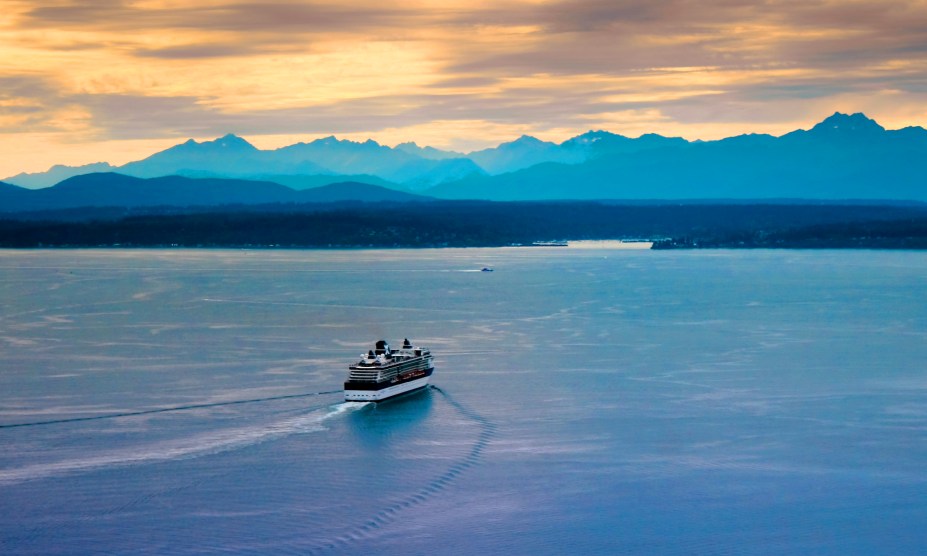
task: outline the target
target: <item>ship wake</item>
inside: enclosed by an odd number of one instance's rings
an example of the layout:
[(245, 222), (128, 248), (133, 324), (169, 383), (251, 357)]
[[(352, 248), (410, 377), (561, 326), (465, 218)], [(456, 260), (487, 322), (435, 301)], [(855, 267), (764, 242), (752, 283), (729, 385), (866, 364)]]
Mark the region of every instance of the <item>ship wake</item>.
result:
[(434, 477), (419, 489), (409, 493), (395, 502), (383, 508), (335, 538), (308, 546), (292, 547), (300, 553), (319, 554), (329, 552), (340, 553), (345, 551), (354, 543), (372, 538), (379, 531), (387, 529), (389, 525), (399, 520), (402, 513), (426, 502), (438, 495), (470, 468), (480, 463), (484, 451), (497, 434), (497, 428), (495, 424), (455, 399), (451, 394), (434, 385), (428, 387), (436, 392), (461, 415), (475, 425), (479, 430), (474, 441), (466, 453), (442, 473)]
[(27, 481), (128, 466), (141, 465), (200, 457), (243, 448), (293, 435), (324, 431), (326, 421), (367, 406), (371, 402), (344, 402), (334, 405), (326, 405), (307, 408), (294, 416), (267, 424), (211, 431), (186, 437), (107, 451), (91, 456), (77, 457), (7, 469), (0, 469), (0, 485), (14, 484)]

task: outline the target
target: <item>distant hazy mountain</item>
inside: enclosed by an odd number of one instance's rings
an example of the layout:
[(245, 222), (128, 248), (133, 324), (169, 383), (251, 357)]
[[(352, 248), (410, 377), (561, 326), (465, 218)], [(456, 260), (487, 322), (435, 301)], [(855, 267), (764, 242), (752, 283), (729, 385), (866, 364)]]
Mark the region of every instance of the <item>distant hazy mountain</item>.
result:
[(0, 184), (0, 212), (17, 212), (68, 209), (82, 207), (107, 206), (132, 208), (162, 206), (185, 207), (207, 207), (211, 206), (350, 201), (373, 202), (404, 202), (425, 200), (429, 198), (391, 190), (378, 186), (353, 182), (332, 184), (309, 190), (297, 191), (276, 183), (233, 179), (197, 179), (175, 176), (152, 178), (140, 178), (114, 173), (95, 173), (70, 178), (50, 188), (31, 190), (7, 184)]
[(518, 170), (546, 162), (577, 163), (585, 159), (584, 154), (571, 150), (563, 149), (555, 143), (547, 142), (528, 136), (523, 136), (514, 141), (501, 144), (497, 147), (471, 152), (467, 156), (490, 174), (499, 174)]
[(434, 161), (428, 161), (424, 164), (420, 163), (409, 164), (392, 174), (393, 179), (412, 191), (420, 191), (441, 183), (463, 179), (483, 177), (487, 175), (485, 171), (468, 158), (457, 158)]
[(299, 143), (273, 151), (275, 158), (310, 161), (323, 166), (335, 174), (368, 174), (412, 188), (426, 187), (452, 179), (459, 179), (469, 175), (480, 175), (485, 173), (470, 160), (449, 157), (443, 158), (424, 158), (413, 152), (407, 146), (403, 149), (387, 147), (371, 140), (362, 143), (328, 137), (307, 143)]
[(379, 144), (375, 141), (358, 142), (343, 140), (331, 136), (306, 143), (300, 143), (280, 148), (272, 152), (275, 158), (293, 161), (312, 161), (317, 164), (324, 160), (325, 167), (332, 173), (344, 174), (348, 173), (359, 174), (366, 173), (382, 177), (419, 158), (404, 152), (394, 152), (391, 148)]
[(34, 189), (49, 187), (58, 183), (61, 181), (74, 176), (98, 172), (110, 172), (116, 168), (105, 162), (100, 162), (79, 166), (75, 166), (55, 165), (46, 172), (36, 173), (23, 173), (4, 179), (8, 183), (27, 188)]
[(454, 158), (464, 158), (464, 154), (452, 151), (447, 151), (434, 148), (429, 146), (421, 147), (414, 142), (407, 142), (396, 145), (395, 149), (430, 160), (442, 160)]
[(524, 199), (748, 199), (793, 198), (816, 199), (894, 199), (927, 200), (927, 131), (920, 127), (889, 132), (862, 114), (847, 115), (836, 113), (811, 129), (793, 132), (778, 138), (766, 135), (745, 135), (712, 142), (690, 142), (647, 135), (631, 142), (649, 141), (657, 147), (634, 151), (620, 136), (604, 138), (613, 146), (579, 164), (545, 163), (507, 174), (442, 184), (427, 191), (430, 195), (445, 198), (507, 200)]
[(309, 174), (332, 173), (325, 168), (308, 160), (277, 156), (277, 151), (263, 151), (256, 148), (245, 140), (235, 135), (230, 134), (213, 141), (199, 142), (192, 140), (157, 153), (139, 161), (127, 163), (118, 169), (120, 173), (144, 178), (177, 175), (184, 175), (190, 177), (249, 177), (259, 174)]
[[(890, 199), (927, 200), (923, 178), (927, 156), (927, 130), (916, 126), (890, 132), (863, 114), (834, 114), (808, 130), (798, 130), (779, 137), (752, 134), (705, 142), (647, 134), (634, 139), (605, 131), (591, 131), (557, 144), (528, 136), (464, 155), (405, 142), (392, 148), (373, 141), (357, 142), (330, 137), (270, 150), (258, 149), (240, 137), (231, 134), (212, 141), (199, 142), (191, 140), (115, 169), (121, 174), (144, 178), (175, 176), (272, 182), (294, 189), (309, 189), (338, 182), (364, 182), (397, 190), (423, 192), (440, 197), (503, 200), (540, 199), (715, 199), (719, 198)], [(6, 181), (19, 186), (40, 187), (95, 170), (114, 170), (107, 163), (74, 168), (57, 166), (43, 174), (21, 174)], [(110, 201), (102, 197), (93, 201), (101, 205)]]
[[(574, 158), (579, 162), (611, 155), (633, 153), (647, 150), (686, 146), (689, 142), (684, 139), (676, 137), (672, 138), (654, 134), (645, 134), (635, 139), (600, 130), (601, 131), (590, 131), (561, 143), (560, 149), (567, 152), (573, 153)], [(550, 160), (551, 163), (557, 160)]]
[(686, 140), (679, 138), (669, 138), (654, 134), (646, 134), (634, 139), (604, 131), (590, 131), (559, 144), (543, 141), (530, 136), (523, 136), (515, 141), (501, 144), (497, 147), (471, 152), (467, 156), (492, 175), (508, 173), (545, 163), (578, 164), (594, 159), (612, 155), (638, 152), (653, 149), (682, 146), (688, 144)]
[[(241, 137), (230, 134), (213, 141), (198, 142), (191, 140), (154, 154), (142, 160), (131, 162), (117, 168), (106, 166), (105, 170), (116, 170), (122, 174), (145, 178), (179, 175), (196, 178), (233, 178), (262, 179), (266, 176), (290, 176), (284, 180), (291, 182), (323, 184), (360, 179), (388, 187), (422, 189), (447, 181), (483, 174), (483, 170), (468, 159), (428, 147), (413, 149), (410, 144), (396, 149), (380, 145), (374, 141), (356, 142), (329, 137), (306, 143), (300, 143), (273, 150), (259, 150)], [(40, 181), (47, 186), (54, 177), (49, 172), (32, 178), (34, 184)], [(94, 167), (82, 172), (75, 169), (61, 178), (92, 172)], [(305, 178), (312, 175), (316, 180), (295, 179), (295, 175)], [(369, 181), (363, 176), (374, 176)]]

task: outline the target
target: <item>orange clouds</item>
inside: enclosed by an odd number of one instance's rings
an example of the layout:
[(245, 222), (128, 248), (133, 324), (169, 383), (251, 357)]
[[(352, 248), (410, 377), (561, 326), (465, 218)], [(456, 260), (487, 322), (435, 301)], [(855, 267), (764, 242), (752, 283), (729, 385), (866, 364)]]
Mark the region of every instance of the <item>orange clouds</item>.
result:
[[(0, 175), (43, 169), (56, 161), (123, 161), (110, 156), (118, 142), (141, 147), (193, 137), (208, 138), (234, 132), (253, 138), (309, 138), (328, 134), (393, 142), (411, 140), (464, 150), (508, 140), (526, 133), (557, 141), (595, 126), (626, 134), (648, 131), (707, 139), (751, 131), (775, 133), (807, 125), (836, 110), (864, 111), (890, 127), (924, 123), (927, 86), (927, 6), (922, 2), (785, 2), (659, 0), (628, 2), (589, 0), (467, 2), (429, 0), (390, 6), (380, 2), (285, 1), (255, 2), (146, 0), (28, 1), (5, 0), (0, 15), (0, 127)], [(23, 145), (33, 145), (34, 154), (22, 153)], [(136, 149), (115, 148), (126, 157)]]

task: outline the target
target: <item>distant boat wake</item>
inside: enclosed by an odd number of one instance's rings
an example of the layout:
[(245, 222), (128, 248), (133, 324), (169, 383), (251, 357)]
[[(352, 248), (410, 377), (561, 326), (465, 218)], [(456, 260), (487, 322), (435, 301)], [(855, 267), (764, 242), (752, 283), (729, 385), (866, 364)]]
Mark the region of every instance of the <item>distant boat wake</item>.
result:
[[(241, 448), (293, 435), (324, 431), (325, 422), (340, 415), (363, 408), (371, 402), (345, 402), (337, 404), (310, 408), (308, 412), (277, 422), (263, 425), (213, 431), (192, 436), (104, 452), (97, 455), (29, 465), (17, 468), (0, 470), (0, 485), (10, 484), (68, 474), (87, 472), (116, 467), (148, 464), (204, 456)], [(142, 414), (151, 412), (136, 412)]]

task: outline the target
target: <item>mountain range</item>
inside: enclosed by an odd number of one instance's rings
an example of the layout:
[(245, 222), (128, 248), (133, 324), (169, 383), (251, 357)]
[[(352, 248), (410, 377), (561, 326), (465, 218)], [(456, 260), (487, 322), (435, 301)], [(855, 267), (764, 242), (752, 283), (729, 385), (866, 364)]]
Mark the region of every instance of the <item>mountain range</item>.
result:
[(427, 193), (435, 197), (504, 200), (578, 199), (884, 199), (927, 200), (927, 183), (924, 178), (927, 164), (927, 131), (918, 126), (890, 132), (862, 114), (835, 114), (808, 130), (798, 130), (779, 137), (768, 135), (744, 135), (711, 142), (675, 142), (655, 137), (658, 146), (631, 151), (627, 147), (646, 138), (629, 141), (619, 136), (602, 135), (596, 154), (579, 164), (543, 163), (510, 173), (477, 179), (470, 178), (430, 188)]
[(348, 182), (329, 184), (306, 190), (298, 190), (273, 182), (216, 178), (189, 178), (181, 176), (170, 176), (154, 178), (139, 178), (111, 172), (86, 174), (69, 178), (52, 187), (32, 190), (0, 182), (0, 213), (54, 211), (84, 207), (114, 207), (135, 208), (168, 207), (221, 207), (282, 204), (334, 203), (362, 201), (368, 203), (403, 203), (427, 201), (431, 198), (364, 183)]
[[(177, 182), (173, 195), (181, 203), (184, 187), (217, 190), (212, 202), (238, 203), (248, 196), (241, 192), (264, 188), (267, 199), (279, 194), (291, 200), (295, 190), (310, 190), (335, 183), (356, 182), (448, 199), (523, 200), (575, 199), (864, 199), (927, 200), (924, 177), (927, 158), (927, 130), (919, 126), (889, 131), (863, 114), (834, 114), (810, 129), (796, 131), (780, 136), (750, 134), (714, 141), (694, 141), (651, 134), (631, 138), (604, 131), (591, 131), (557, 144), (526, 136), (494, 147), (465, 154), (405, 143), (390, 148), (374, 141), (354, 142), (329, 137), (272, 150), (260, 150), (241, 138), (231, 134), (212, 141), (188, 141), (140, 160), (117, 167), (102, 163), (80, 167), (56, 166), (41, 174), (21, 174), (2, 180), (10, 184), (0, 189), (0, 200), (25, 195), (11, 185), (56, 190), (45, 197), (76, 198), (75, 188), (86, 188), (84, 200), (98, 204), (117, 204), (136, 194), (142, 197), (154, 186), (167, 187), (161, 182), (151, 180), (174, 176), (199, 179)], [(136, 181), (104, 177), (109, 172), (140, 179)], [(83, 175), (98, 176), (73, 183), (68, 179)], [(210, 196), (195, 198), (205, 202)]]

